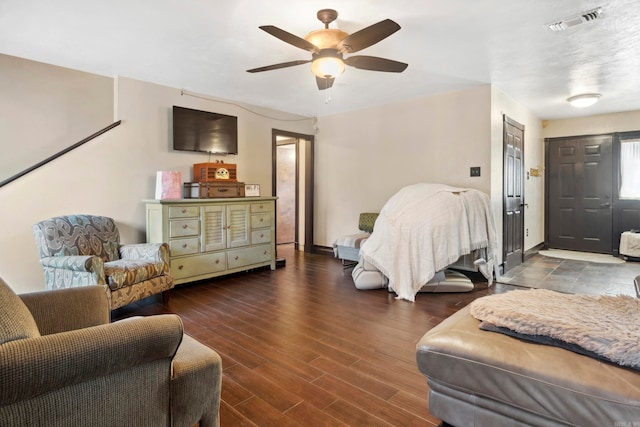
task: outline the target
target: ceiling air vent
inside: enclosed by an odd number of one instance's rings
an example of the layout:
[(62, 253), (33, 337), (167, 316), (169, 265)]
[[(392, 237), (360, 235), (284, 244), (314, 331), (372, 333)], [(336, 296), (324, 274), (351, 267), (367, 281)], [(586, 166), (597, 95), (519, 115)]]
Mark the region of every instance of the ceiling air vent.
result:
[(566, 18), (562, 20), (557, 21), (547, 24), (550, 29), (555, 32), (563, 31), (567, 29), (584, 23), (593, 21), (601, 18), (602, 14), (602, 9), (603, 8), (600, 7), (584, 12), (579, 15)]

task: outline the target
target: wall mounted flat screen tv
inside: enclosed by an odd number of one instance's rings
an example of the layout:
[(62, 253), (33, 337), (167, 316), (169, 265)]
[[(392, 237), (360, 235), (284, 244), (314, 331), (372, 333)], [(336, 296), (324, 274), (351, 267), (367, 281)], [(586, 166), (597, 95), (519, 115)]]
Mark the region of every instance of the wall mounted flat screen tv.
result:
[(213, 154), (238, 154), (237, 125), (237, 117), (228, 115), (173, 106), (173, 150), (203, 152)]

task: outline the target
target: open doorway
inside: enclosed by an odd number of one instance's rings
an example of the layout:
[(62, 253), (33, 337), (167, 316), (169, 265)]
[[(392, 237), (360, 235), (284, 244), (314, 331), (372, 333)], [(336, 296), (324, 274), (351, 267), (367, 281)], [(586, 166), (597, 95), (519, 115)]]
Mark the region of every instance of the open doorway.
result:
[(295, 252), (301, 250), (311, 252), (313, 245), (313, 145), (314, 139), (312, 135), (307, 135), (274, 129), (272, 133), (273, 155), (273, 170), (272, 174), (273, 184), (273, 196), (277, 196), (276, 205), (276, 252), (280, 262), (285, 261), (287, 256), (293, 256)]
[(297, 201), (298, 197), (297, 162), (297, 139), (289, 138), (277, 141), (276, 152), (276, 192), (278, 198), (276, 220), (277, 225), (276, 240), (276, 245), (282, 245), (295, 244), (297, 250), (298, 238), (298, 216)]

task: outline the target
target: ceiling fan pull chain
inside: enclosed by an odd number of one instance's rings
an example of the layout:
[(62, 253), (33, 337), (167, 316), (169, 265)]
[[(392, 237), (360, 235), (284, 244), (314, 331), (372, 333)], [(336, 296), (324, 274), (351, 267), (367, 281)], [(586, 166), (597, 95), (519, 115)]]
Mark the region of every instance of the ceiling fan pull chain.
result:
[(329, 88), (325, 90), (325, 104), (328, 104), (331, 100), (331, 87), (329, 87)]

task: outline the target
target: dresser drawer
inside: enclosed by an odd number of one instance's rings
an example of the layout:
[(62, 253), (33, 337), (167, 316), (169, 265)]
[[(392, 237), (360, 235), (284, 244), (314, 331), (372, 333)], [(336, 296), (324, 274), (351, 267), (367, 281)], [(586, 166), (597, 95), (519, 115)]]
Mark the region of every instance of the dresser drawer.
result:
[(271, 230), (269, 229), (263, 229), (261, 230), (255, 230), (251, 232), (251, 244), (257, 244), (270, 243), (271, 241)]
[(171, 238), (193, 236), (197, 236), (199, 233), (199, 219), (186, 219), (182, 220), (169, 220), (169, 237)]
[(171, 272), (176, 280), (208, 274), (223, 271), (226, 269), (225, 257), (225, 252), (217, 252), (219, 253), (206, 254), (174, 259), (170, 260), (170, 266)]
[(271, 212), (272, 210), (272, 203), (268, 203), (264, 202), (262, 203), (252, 203), (250, 208), (250, 212), (252, 213)]
[(228, 265), (229, 269), (247, 266), (254, 264), (263, 263), (271, 260), (272, 257), (270, 245), (262, 245), (260, 246), (252, 247), (228, 251)]
[(198, 206), (170, 206), (168, 209), (168, 217), (171, 219), (175, 218), (179, 218), (198, 217), (199, 210)]
[(271, 225), (271, 213), (264, 213), (260, 214), (252, 214), (250, 219), (251, 223), (251, 228), (253, 229), (266, 227), (270, 227)]
[(184, 255), (194, 254), (198, 253), (198, 245), (199, 239), (196, 237), (192, 238), (173, 240), (169, 240), (170, 254), (173, 257)]

